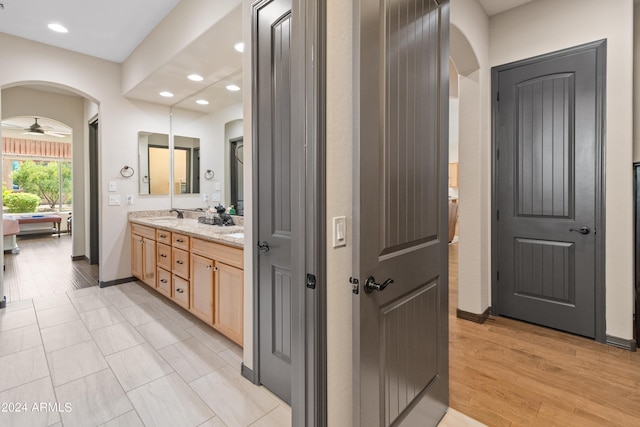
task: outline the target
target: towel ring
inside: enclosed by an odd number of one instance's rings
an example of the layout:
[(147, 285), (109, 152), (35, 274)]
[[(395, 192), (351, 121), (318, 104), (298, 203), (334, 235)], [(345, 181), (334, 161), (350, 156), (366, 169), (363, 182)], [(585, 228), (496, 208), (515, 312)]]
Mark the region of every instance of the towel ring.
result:
[(120, 171), (121, 176), (128, 178), (134, 175), (135, 171), (133, 168), (125, 165)]
[(212, 170), (208, 169), (205, 173), (204, 175), (205, 179), (209, 180), (213, 179), (215, 174), (214, 173)]

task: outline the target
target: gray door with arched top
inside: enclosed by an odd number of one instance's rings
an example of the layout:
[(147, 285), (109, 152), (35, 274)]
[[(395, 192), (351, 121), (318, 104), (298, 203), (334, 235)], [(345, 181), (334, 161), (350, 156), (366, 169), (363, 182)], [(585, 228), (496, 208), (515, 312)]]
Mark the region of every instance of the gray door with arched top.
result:
[(603, 262), (603, 179), (602, 166), (605, 42), (601, 41), (567, 50), (498, 67), (493, 70), (494, 105), (495, 187), (494, 201), (496, 208), (494, 222), (497, 237), (494, 242), (495, 264), (493, 313), (601, 340), (604, 336), (604, 288), (600, 278)]

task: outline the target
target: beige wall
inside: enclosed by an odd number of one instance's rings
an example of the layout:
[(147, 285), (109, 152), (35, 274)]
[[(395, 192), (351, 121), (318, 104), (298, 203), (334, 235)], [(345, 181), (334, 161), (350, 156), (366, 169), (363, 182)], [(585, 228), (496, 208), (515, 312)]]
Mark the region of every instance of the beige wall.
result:
[[(137, 194), (137, 180), (121, 178), (119, 171), (125, 165), (137, 165), (137, 132), (141, 129), (162, 133), (169, 133), (169, 110), (165, 107), (125, 99), (120, 94), (121, 68), (118, 64), (0, 33), (0, 57), (4, 58), (0, 79), (0, 88), (32, 83), (44, 83), (65, 88), (81, 95), (99, 104), (100, 174), (101, 197), (100, 202), (100, 280), (107, 281), (130, 276), (130, 255), (127, 220), (127, 212), (131, 207), (138, 210), (167, 208), (171, 205), (168, 197), (148, 198), (136, 198), (135, 205), (108, 206), (107, 181), (116, 181), (122, 200), (126, 200), (126, 194)], [(74, 151), (74, 156), (86, 157), (86, 153)], [(11, 107), (7, 102), (3, 102), (4, 109)], [(78, 195), (78, 189), (74, 187), (74, 194)], [(84, 193), (87, 200), (87, 191), (84, 187)]]
[(628, 340), (633, 338), (632, 318), (633, 314), (633, 195), (632, 180), (633, 137), (633, 0), (618, 0), (604, 3), (600, 0), (538, 0), (493, 17), (490, 21), (490, 55), (491, 67), (601, 39), (607, 39), (606, 120), (606, 329), (606, 334)]
[[(352, 418), (352, 302), (353, 296), (347, 279), (351, 276), (353, 241), (351, 232), (352, 228), (352, 150), (354, 137), (353, 120), (353, 87), (352, 83), (353, 51), (352, 47), (353, 3), (341, 0), (328, 0), (327, 5), (327, 131), (326, 139), (327, 161), (327, 205), (326, 209), (327, 223), (327, 312), (328, 426), (350, 426)], [(333, 249), (331, 240), (332, 220), (336, 216), (347, 216), (347, 247)]]
[(490, 304), (490, 229), (491, 225), (490, 212), (491, 191), (490, 134), (490, 112), (489, 19), (477, 0), (451, 1), (451, 24), (464, 40), (452, 36), (451, 55), (460, 72), (459, 85), (459, 204), (459, 280), (458, 309), (472, 313), (483, 313)]

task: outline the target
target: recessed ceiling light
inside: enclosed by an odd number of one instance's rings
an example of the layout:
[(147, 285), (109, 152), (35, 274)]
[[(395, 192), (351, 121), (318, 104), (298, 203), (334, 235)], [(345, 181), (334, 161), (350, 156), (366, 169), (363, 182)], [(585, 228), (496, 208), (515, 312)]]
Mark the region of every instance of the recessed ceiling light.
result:
[(52, 24), (48, 24), (48, 28), (53, 31), (60, 33), (68, 33), (68, 29), (62, 25), (57, 23), (50, 23)]
[(202, 105), (208, 105), (209, 103), (209, 101), (202, 99), (200, 99), (196, 101), (197, 104)]
[(197, 74), (189, 74), (191, 75), (187, 76), (188, 79), (193, 81), (200, 82), (198, 81), (203, 81), (204, 79), (201, 75)]
[(243, 52), (244, 50), (244, 43), (240, 42), (234, 45), (234, 49), (239, 52)]
[(226, 89), (230, 91), (239, 91), (240, 89), (240, 87), (234, 84), (231, 84), (226, 86)]
[(169, 98), (174, 96), (174, 94), (168, 91), (163, 91), (158, 94), (161, 95), (161, 96)]

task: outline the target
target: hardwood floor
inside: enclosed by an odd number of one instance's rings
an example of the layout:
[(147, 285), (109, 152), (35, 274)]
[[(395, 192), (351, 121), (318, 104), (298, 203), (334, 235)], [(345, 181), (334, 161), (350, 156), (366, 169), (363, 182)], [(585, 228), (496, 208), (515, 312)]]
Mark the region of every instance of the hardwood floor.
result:
[(489, 426), (640, 426), (640, 354), (600, 344), (591, 340), (501, 317), (492, 317), (482, 325), (456, 318), (458, 274), (458, 244), (450, 245), (450, 406), (455, 409)]
[(61, 293), (68, 291), (98, 285), (98, 265), (90, 265), (86, 260), (72, 261), (71, 256), (71, 236), (63, 234), (59, 239), (56, 235), (32, 236), (18, 237), (19, 254), (5, 253), (4, 258), (6, 268), (4, 281), (5, 285), (5, 294), (8, 302), (18, 301)]

